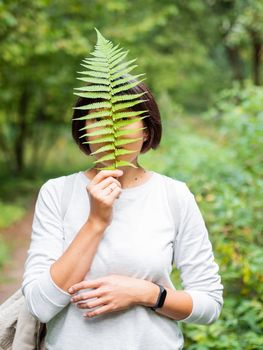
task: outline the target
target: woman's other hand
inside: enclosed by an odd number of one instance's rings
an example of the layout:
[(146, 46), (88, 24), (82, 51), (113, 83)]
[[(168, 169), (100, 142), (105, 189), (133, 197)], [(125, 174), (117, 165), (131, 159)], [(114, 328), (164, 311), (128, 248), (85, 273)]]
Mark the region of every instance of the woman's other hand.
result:
[(96, 223), (106, 227), (111, 224), (112, 218), (112, 214), (113, 204), (117, 197), (118, 198), (121, 192), (121, 185), (119, 181), (115, 178), (123, 175), (123, 171), (119, 169), (114, 170), (103, 170), (96, 174), (87, 187), (87, 191), (90, 199), (90, 212), (88, 220)]
[[(98, 307), (95, 311), (87, 312), (83, 315), (90, 317), (108, 313), (125, 309), (137, 304), (148, 306), (152, 306), (154, 305), (159, 293), (159, 287), (149, 281), (121, 275), (109, 275), (93, 280), (85, 280), (72, 286), (68, 291), (72, 296), (71, 302), (81, 309), (85, 309)], [(86, 289), (87, 288), (95, 289), (93, 290), (76, 294), (75, 293), (82, 289)], [(86, 299), (98, 298), (97, 299), (90, 301)], [(87, 302), (83, 302), (84, 299)]]

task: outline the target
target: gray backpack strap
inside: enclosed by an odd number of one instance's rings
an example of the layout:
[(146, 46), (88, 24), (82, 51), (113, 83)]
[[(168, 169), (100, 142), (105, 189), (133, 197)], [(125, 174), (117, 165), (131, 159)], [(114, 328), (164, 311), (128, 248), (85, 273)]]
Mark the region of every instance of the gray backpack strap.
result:
[(71, 197), (73, 193), (74, 183), (77, 175), (76, 174), (72, 174), (65, 177), (65, 178), (62, 195), (61, 200), (61, 215), (63, 227), (63, 251), (65, 251), (65, 233), (64, 222), (65, 216), (67, 212), (68, 207)]
[(70, 201), (73, 191), (74, 184), (76, 176), (76, 174), (73, 174), (66, 176), (65, 179), (62, 196), (61, 199), (61, 212), (62, 220), (63, 222), (68, 208), (68, 205)]
[[(177, 192), (176, 194), (175, 188), (174, 179), (171, 178), (167, 176), (163, 175), (166, 190), (168, 202), (170, 209), (170, 210), (174, 225), (174, 236), (176, 239), (176, 236), (178, 232), (180, 221), (180, 208), (179, 203), (177, 199)], [(173, 258), (172, 260), (172, 265), (173, 263)], [(175, 239), (174, 240), (174, 245), (175, 243)]]

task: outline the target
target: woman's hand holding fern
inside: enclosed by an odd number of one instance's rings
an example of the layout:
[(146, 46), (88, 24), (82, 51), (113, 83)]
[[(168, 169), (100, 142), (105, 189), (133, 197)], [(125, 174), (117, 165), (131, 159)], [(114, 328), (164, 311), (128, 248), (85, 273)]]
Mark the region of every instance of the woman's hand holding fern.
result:
[(91, 181), (87, 187), (87, 191), (90, 199), (90, 212), (88, 220), (92, 222), (105, 228), (111, 223), (112, 219), (112, 211), (114, 202), (121, 192), (121, 183), (114, 177), (118, 177), (124, 174), (122, 170), (117, 169), (115, 170), (103, 170), (97, 173)]

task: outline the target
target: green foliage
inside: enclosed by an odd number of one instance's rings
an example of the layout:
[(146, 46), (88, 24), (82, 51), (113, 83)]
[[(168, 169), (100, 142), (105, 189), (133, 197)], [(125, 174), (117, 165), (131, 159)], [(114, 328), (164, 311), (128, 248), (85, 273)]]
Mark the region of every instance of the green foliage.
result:
[[(109, 143), (90, 154), (92, 155), (109, 151), (108, 154), (101, 157), (94, 162), (95, 164), (105, 161), (114, 161), (111, 165), (96, 169), (100, 170), (107, 169), (116, 169), (122, 166), (131, 166), (137, 168), (133, 163), (118, 159), (119, 156), (136, 152), (140, 150), (127, 150), (121, 147), (122, 145), (136, 141), (141, 138), (125, 138), (125, 135), (132, 134), (147, 127), (133, 129), (122, 129), (149, 116), (137, 117), (139, 115), (148, 111), (146, 110), (132, 112), (132, 107), (147, 100), (139, 98), (146, 93), (130, 94), (129, 89), (133, 88), (146, 79), (135, 80), (131, 80), (133, 77), (128, 73), (138, 65), (132, 65), (136, 59), (131, 60), (127, 62), (123, 62), (129, 51), (124, 52), (119, 46), (113, 46), (112, 42), (105, 39), (99, 31), (95, 28), (97, 33), (97, 43), (95, 49), (91, 54), (94, 58), (86, 58), (81, 65), (87, 69), (86, 71), (77, 72), (84, 76), (77, 79), (88, 83), (87, 86), (75, 88), (75, 95), (85, 98), (100, 100), (101, 102), (90, 103), (84, 106), (74, 108), (87, 110), (89, 114), (72, 120), (88, 120), (92, 122), (79, 130), (94, 129), (90, 132), (84, 134), (79, 138), (96, 137), (90, 143)], [(145, 74), (140, 74), (135, 77), (136, 79)], [(82, 144), (89, 143), (91, 140), (82, 142)], [(100, 119), (100, 121), (95, 120)]]
[(22, 218), (25, 213), (25, 209), (15, 204), (5, 204), (0, 201), (0, 210), (1, 214), (0, 221), (0, 228), (6, 227), (10, 225), (12, 223)]
[(207, 114), (207, 118), (213, 118), (221, 134), (226, 140), (229, 146), (233, 147), (233, 152), (238, 160), (248, 172), (256, 177), (256, 182), (263, 174), (262, 159), (263, 139), (263, 113), (262, 109), (263, 101), (263, 88), (261, 87), (251, 85), (241, 88), (239, 84), (235, 84), (232, 89), (224, 90), (219, 94), (219, 97), (213, 109)]
[[(262, 166), (258, 163), (262, 154), (261, 139), (258, 134), (259, 130), (262, 125), (260, 113), (262, 104), (261, 88), (249, 88), (243, 90), (222, 93), (226, 97), (217, 106), (227, 106), (222, 113), (217, 108), (204, 118), (192, 118), (178, 115), (175, 119), (170, 121), (165, 131), (166, 137), (162, 144), (162, 156), (158, 166), (160, 170), (178, 179), (186, 182), (193, 193), (203, 214), (214, 250), (215, 258), (219, 265), (224, 287), (224, 304), (222, 312), (218, 321), (211, 325), (200, 326), (191, 324), (183, 325), (185, 337), (185, 349), (242, 349), (247, 350), (260, 348), (263, 322), (262, 305), (263, 301), (262, 248), (262, 209), (263, 205), (262, 190), (263, 185), (261, 176)], [(245, 128), (239, 125), (245, 122), (239, 117), (246, 114)], [(177, 286), (179, 277), (177, 273), (172, 273)], [(249, 150), (243, 150), (243, 145), (250, 145)], [(231, 94), (239, 96), (238, 102), (235, 98)], [(238, 107), (243, 113), (235, 111)], [(251, 128), (247, 123), (252, 123)]]
[(184, 326), (187, 337), (185, 344), (186, 349), (197, 350), (204, 349), (208, 350), (212, 349), (255, 350), (260, 350), (262, 342), (261, 335), (263, 323), (263, 319), (262, 304), (255, 299), (253, 300), (243, 298), (242, 300), (234, 297), (225, 298), (223, 310), (219, 320), (215, 323), (211, 325), (198, 325), (188, 324)]
[[(247, 350), (260, 349), (262, 328), (262, 238), (262, 136), (262, 89), (249, 86), (230, 88), (233, 80), (251, 79), (260, 86), (262, 74), (262, 58), (258, 58), (256, 50), (262, 48), (262, 0), (240, 1), (151, 1), (149, 6), (138, 1), (93, 1), (92, 6), (87, 2), (66, 0), (53, 2), (38, 0), (32, 1), (0, 1), (0, 156), (1, 178), (0, 184), (1, 202), (21, 208), (26, 202), (25, 196), (37, 190), (43, 181), (54, 176), (65, 175), (88, 167), (90, 160), (75, 149), (68, 129), (73, 99), (72, 93), (75, 71), (79, 61), (92, 46), (88, 39), (95, 25), (102, 29), (106, 36), (121, 42), (140, 58), (142, 69), (147, 72), (148, 84), (159, 101), (164, 129), (161, 147), (142, 156), (142, 165), (187, 182), (195, 196), (204, 216), (220, 269), (224, 286), (224, 306), (219, 320), (215, 324), (204, 326), (184, 325), (185, 349), (222, 349)], [(200, 112), (209, 107), (215, 96), (220, 97), (204, 121)], [(21, 175), (22, 167), (27, 168), (26, 179), (12, 178), (10, 170)], [(194, 118), (187, 117), (182, 113), (182, 109), (193, 110)], [(5, 254), (4, 241), (0, 241), (0, 257)], [(65, 139), (59, 128), (65, 125), (67, 130)], [(36, 164), (40, 176), (32, 180)], [(178, 274), (174, 271), (175, 284), (180, 286)]]
[[(0, 269), (9, 261), (10, 257), (10, 248), (5, 239), (1, 236), (0, 237)], [(0, 280), (1, 282), (1, 278)]]
[(262, 58), (256, 59), (256, 48), (261, 48), (262, 38), (262, 0), (240, 1), (152, 1), (144, 6), (137, 0), (131, 2), (111, 0), (103, 3), (98, 0), (94, 1), (91, 6), (88, 2), (65, 0), (49, 1), (37, 0), (31, 1), (27, 0), (0, 2), (0, 161), (5, 170), (19, 174), (28, 169), (40, 172), (48, 150), (47, 139), (51, 145), (55, 142), (58, 128), (63, 124), (69, 125), (74, 100), (71, 92), (74, 84), (75, 71), (79, 61), (92, 46), (89, 39), (95, 26), (102, 28), (105, 35), (123, 43), (127, 49), (131, 49), (135, 56), (140, 57), (141, 67), (147, 74), (148, 84), (157, 97), (166, 91), (177, 104), (193, 111), (202, 110), (210, 105), (214, 95), (223, 88), (231, 86), (231, 81), (249, 78), (259, 84), (262, 73)]

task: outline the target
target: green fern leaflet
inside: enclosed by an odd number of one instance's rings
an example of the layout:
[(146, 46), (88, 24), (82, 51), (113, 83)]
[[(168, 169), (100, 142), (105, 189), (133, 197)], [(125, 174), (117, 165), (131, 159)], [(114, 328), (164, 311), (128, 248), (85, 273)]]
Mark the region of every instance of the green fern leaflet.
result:
[[(129, 51), (124, 51), (118, 46), (113, 46), (112, 42), (105, 39), (99, 31), (95, 28), (97, 35), (97, 42), (94, 51), (90, 54), (94, 57), (84, 58), (82, 65), (86, 70), (78, 72), (82, 76), (77, 78), (87, 84), (85, 86), (76, 88), (74, 94), (78, 96), (90, 99), (96, 99), (96, 102), (87, 105), (73, 108), (87, 111), (86, 115), (79, 118), (75, 118), (72, 120), (88, 120), (89, 122), (85, 127), (81, 128), (85, 133), (80, 138), (92, 137), (95, 139), (82, 142), (91, 144), (98, 143), (106, 144), (90, 154), (93, 155), (107, 151), (107, 154), (94, 161), (94, 164), (109, 160), (111, 164), (102, 168), (95, 168), (99, 170), (114, 169), (123, 166), (131, 166), (137, 168), (135, 165), (127, 161), (117, 159), (119, 156), (136, 152), (136, 150), (130, 150), (123, 148), (123, 146), (141, 139), (142, 138), (129, 138), (125, 136), (147, 128), (125, 128), (128, 126), (149, 116), (149, 115), (141, 116), (149, 110), (132, 111), (132, 107), (148, 100), (140, 98), (147, 92), (133, 94), (126, 92), (147, 78), (136, 80), (144, 74), (132, 76), (129, 72), (138, 66), (133, 64), (138, 59), (134, 59), (127, 62), (124, 61)], [(97, 99), (102, 100), (97, 103)]]

